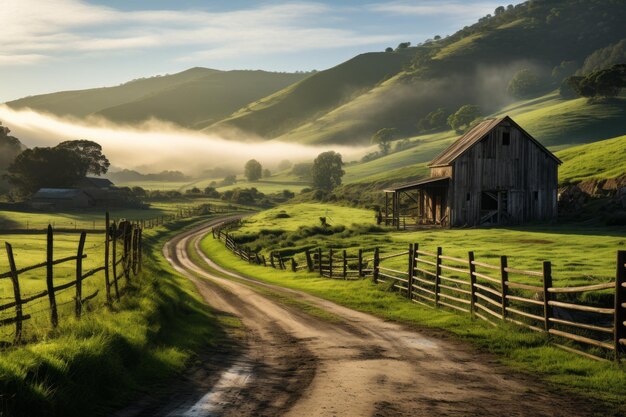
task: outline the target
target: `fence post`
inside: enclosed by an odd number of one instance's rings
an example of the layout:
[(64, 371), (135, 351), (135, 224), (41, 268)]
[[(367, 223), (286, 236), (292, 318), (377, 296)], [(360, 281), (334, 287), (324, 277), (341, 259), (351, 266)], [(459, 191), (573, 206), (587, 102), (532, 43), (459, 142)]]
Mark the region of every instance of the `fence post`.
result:
[(284, 260), (281, 253), (278, 254), (279, 265), (281, 270), (285, 270), (286, 268), (284, 261)]
[(347, 254), (346, 250), (343, 250), (343, 277), (345, 281), (347, 278)]
[(468, 265), (470, 273), (470, 308), (472, 316), (476, 315), (475, 314), (476, 288), (475, 286), (476, 282), (476, 275), (475, 277), (476, 268), (474, 264), (475, 256), (473, 251), (468, 251)]
[(132, 235), (132, 246), (131, 244), (132, 251), (131, 255), (132, 259), (132, 272), (135, 277), (138, 273), (138, 249), (139, 229), (136, 225), (135, 227), (134, 225)]
[(438, 307), (439, 303), (440, 284), (441, 266), (441, 262), (442, 248), (437, 246), (436, 266), (435, 289), (435, 307)]
[(266, 260), (265, 255), (261, 255), (262, 261), (264, 266), (267, 267), (267, 263)]
[(106, 212), (105, 217), (105, 244), (104, 265), (105, 287), (107, 304), (110, 306), (112, 302), (111, 295), (110, 280), (109, 271), (110, 265), (109, 261), (110, 239), (110, 221), (109, 214), (110, 213)]
[(305, 253), (306, 255), (307, 268), (309, 272), (313, 272), (314, 268), (313, 262), (312, 261), (311, 254), (309, 249), (306, 249)]
[(332, 280), (333, 276), (333, 251), (332, 249), (333, 248), (329, 249), (329, 276)]
[(80, 236), (78, 248), (77, 252), (76, 267), (76, 285), (75, 308), (75, 313), (77, 318), (80, 318), (82, 311), (82, 264), (84, 248), (86, 236), (86, 232), (83, 231)]
[(143, 248), (142, 235), (143, 229), (139, 229), (138, 232), (138, 267), (139, 271), (142, 271), (142, 258)]
[(544, 308), (544, 319), (545, 317), (544, 327), (546, 332), (549, 332), (551, 325), (550, 319), (552, 315), (552, 311), (551, 307), (549, 303), (551, 296), (548, 289), (552, 287), (552, 280), (551, 261), (543, 261), (543, 274)]
[(292, 272), (296, 272), (297, 270), (297, 265), (294, 258), (292, 256), (291, 261), (291, 266)]
[(323, 276), (322, 262), (322, 249), (320, 248), (319, 247), (317, 251), (318, 253), (318, 258), (319, 275), (322, 276)]
[(51, 324), (54, 329), (58, 324), (58, 316), (53, 279), (53, 243), (54, 239), (52, 226), (48, 224), (47, 237), (46, 266), (46, 282), (47, 288), (50, 307), (50, 316)]
[(11, 272), (11, 279), (13, 287), (14, 292), (16, 317), (15, 326), (15, 335), (14, 342), (17, 343), (21, 340), (23, 315), (21, 295), (18, 274), (14, 258), (12, 247), (8, 242), (5, 242), (5, 246)]
[(126, 222), (124, 225), (122, 237), (123, 243), (122, 264), (123, 272), (128, 284), (130, 280), (129, 266), (128, 253), (129, 248), (128, 237), (128, 228)]
[(358, 274), (359, 278), (362, 278), (363, 276), (363, 252), (362, 248), (359, 248), (358, 255)]
[(379, 273), (380, 256), (379, 255), (379, 248), (375, 248), (374, 252), (373, 267), (373, 281), (376, 285), (378, 283)]
[(275, 269), (276, 269), (274, 259), (274, 252), (271, 252), (270, 255), (270, 259), (271, 267)]
[(119, 302), (120, 297), (119, 292), (118, 282), (117, 265), (117, 235), (118, 231), (117, 226), (115, 222), (113, 222), (111, 234), (113, 235), (112, 244), (112, 268), (114, 288), (115, 292), (116, 298)]
[(506, 315), (507, 301), (508, 285), (507, 286), (508, 279), (508, 273), (506, 269), (508, 268), (508, 259), (506, 255), (502, 255), (500, 259), (500, 264), (501, 286), (501, 302), (502, 316), (502, 320), (506, 320)]
[(617, 263), (615, 289), (614, 306), (615, 311), (614, 316), (614, 329), (615, 357), (618, 362), (621, 356), (625, 351), (626, 341), (626, 313), (626, 251), (621, 250), (617, 252)]
[(409, 244), (408, 251), (408, 268), (407, 291), (407, 297), (410, 301), (412, 298), (412, 290), (414, 271), (414, 244)]

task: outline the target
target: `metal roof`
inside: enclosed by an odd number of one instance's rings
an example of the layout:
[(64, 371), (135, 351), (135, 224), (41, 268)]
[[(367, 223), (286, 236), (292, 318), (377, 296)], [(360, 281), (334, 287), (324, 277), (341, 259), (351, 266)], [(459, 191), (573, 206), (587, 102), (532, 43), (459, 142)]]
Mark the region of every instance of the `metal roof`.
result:
[(418, 188), (424, 185), (428, 185), (439, 182), (448, 182), (450, 179), (449, 175), (444, 177), (432, 177), (421, 180), (416, 182), (404, 184), (397, 187), (383, 190), (386, 192), (394, 192), (401, 191), (409, 189)]
[(435, 158), (428, 166), (430, 167), (445, 166), (449, 165), (456, 159), (486, 136), (492, 130), (501, 123), (505, 121), (509, 122), (518, 129), (529, 139), (534, 143), (549, 156), (555, 160), (559, 165), (563, 162), (547, 149), (527, 132), (516, 123), (508, 116), (504, 116), (499, 118), (486, 119), (467, 132)]
[(45, 199), (69, 199), (73, 198), (82, 194), (86, 194), (83, 190), (77, 189), (50, 188), (41, 188), (31, 197), (34, 199), (38, 198)]

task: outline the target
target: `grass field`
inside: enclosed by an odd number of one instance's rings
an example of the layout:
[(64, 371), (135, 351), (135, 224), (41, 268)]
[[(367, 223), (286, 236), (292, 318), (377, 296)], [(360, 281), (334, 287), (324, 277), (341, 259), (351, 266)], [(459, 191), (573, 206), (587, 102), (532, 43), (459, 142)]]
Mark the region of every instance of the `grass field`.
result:
[[(307, 247), (315, 247), (345, 249), (355, 253), (358, 248), (372, 249), (377, 246), (385, 253), (395, 253), (405, 251), (409, 243), (418, 243), (424, 250), (433, 251), (440, 245), (445, 255), (466, 258), (469, 250), (475, 251), (477, 260), (498, 265), (500, 255), (508, 255), (510, 266), (538, 271), (542, 269), (542, 262), (548, 260), (552, 262), (555, 285), (574, 285), (614, 280), (614, 264), (617, 249), (626, 249), (626, 227), (587, 227), (565, 224), (559, 225), (539, 224), (520, 227), (483, 229), (429, 229), (414, 231), (397, 231), (393, 229), (376, 229), (374, 211), (326, 204), (304, 204), (286, 205), (262, 212), (246, 219), (244, 225), (234, 234), (242, 236), (254, 248), (262, 248), (267, 252), (274, 250), (290, 252), (300, 252)], [(327, 231), (309, 229), (321, 224), (319, 219), (324, 215), (331, 226)], [(389, 262), (390, 267), (398, 267), (405, 271), (406, 261), (403, 257)]]
[[(16, 265), (18, 269), (46, 261), (46, 236), (42, 234), (17, 234), (9, 235), (3, 233), (0, 237), (0, 273), (9, 272), (8, 260), (4, 248), (4, 242), (9, 242), (13, 248)], [(49, 313), (49, 302), (46, 296), (25, 305), (23, 310), (24, 314), (32, 315), (31, 319), (24, 322), (24, 337), (26, 341), (40, 339), (46, 335), (50, 328)], [(104, 234), (100, 233), (87, 235), (84, 253), (88, 256), (83, 261), (83, 270), (87, 271), (104, 265)], [(32, 295), (40, 293), (46, 290), (46, 269), (37, 269), (20, 275), (20, 285), (22, 297), (26, 298)], [(103, 273), (99, 273), (83, 281), (83, 296), (87, 296), (99, 289), (99, 296), (88, 303), (88, 309), (100, 310), (105, 304), (104, 291), (105, 286)], [(55, 259), (76, 255), (78, 246), (79, 234), (55, 234), (54, 249)], [(72, 316), (74, 312), (74, 305), (75, 287), (57, 292), (56, 297), (61, 321)], [(54, 271), (54, 282), (55, 286), (76, 280), (76, 262), (69, 262), (55, 266)], [(0, 284), (0, 304), (5, 304), (14, 300), (13, 289), (10, 279), (1, 279)], [(0, 342), (11, 342), (14, 332), (14, 326), (8, 326), (0, 327)], [(0, 312), (0, 319), (16, 316), (12, 308)]]
[[(171, 235), (210, 217), (199, 219), (183, 220), (146, 232), (144, 241), (146, 245), (144, 272), (134, 279), (134, 285), (124, 288), (124, 296), (109, 310), (103, 307), (76, 320), (70, 316), (63, 316), (57, 329), (53, 331), (41, 329), (39, 340), (28, 345), (5, 349), (0, 356), (0, 391), (3, 397), (0, 403), (0, 414), (15, 417), (60, 415), (69, 417), (108, 415), (137, 397), (151, 391), (154, 384), (182, 370), (197, 350), (230, 344), (223, 331), (227, 328), (238, 328), (238, 320), (214, 312), (203, 303), (191, 282), (174, 272), (161, 254), (162, 245)], [(14, 242), (21, 259), (38, 257), (36, 246), (42, 247), (37, 241), (25, 238), (21, 242), (15, 237)], [(71, 238), (59, 244), (59, 256), (63, 247), (72, 252), (74, 244)], [(102, 278), (98, 275), (93, 277), (96, 281)]]
[[(0, 230), (15, 229), (45, 229), (49, 223), (55, 228), (78, 229), (104, 229), (105, 214), (106, 208), (90, 208), (88, 209), (72, 210), (56, 212), (31, 211), (3, 209), (0, 213)], [(208, 204), (222, 206), (228, 205), (228, 202), (206, 198), (182, 198), (173, 200), (150, 202), (148, 209), (118, 209), (114, 208), (109, 210), (111, 219), (124, 219), (133, 220), (150, 219), (177, 213), (182, 209), (186, 209), (196, 207), (202, 204)]]
[(606, 401), (616, 417), (626, 410), (626, 372), (614, 363), (601, 363), (562, 351), (548, 344), (547, 338), (543, 334), (531, 333), (510, 325), (502, 324), (494, 328), (481, 321), (472, 320), (468, 314), (460, 314), (418, 306), (383, 286), (376, 286), (369, 280), (349, 281), (324, 279), (314, 274), (303, 272), (294, 273), (245, 263), (226, 249), (221, 242), (208, 236), (200, 242), (202, 250), (222, 266), (266, 282), (307, 292), (351, 308), (422, 329), (426, 327), (442, 329), (470, 342), (479, 348), (494, 353), (504, 363), (516, 369), (531, 373), (537, 377), (583, 396)]

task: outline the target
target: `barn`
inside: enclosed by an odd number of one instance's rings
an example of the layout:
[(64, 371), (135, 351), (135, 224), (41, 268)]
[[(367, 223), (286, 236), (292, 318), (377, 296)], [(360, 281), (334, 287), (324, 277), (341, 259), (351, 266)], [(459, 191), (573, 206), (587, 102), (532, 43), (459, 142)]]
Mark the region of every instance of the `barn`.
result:
[(558, 167), (561, 163), (559, 159), (508, 116), (485, 120), (470, 130), (453, 143), (429, 164), (431, 177), (385, 190), (385, 223), (399, 228), (424, 225), (451, 227), (503, 225), (554, 219), (557, 215)]

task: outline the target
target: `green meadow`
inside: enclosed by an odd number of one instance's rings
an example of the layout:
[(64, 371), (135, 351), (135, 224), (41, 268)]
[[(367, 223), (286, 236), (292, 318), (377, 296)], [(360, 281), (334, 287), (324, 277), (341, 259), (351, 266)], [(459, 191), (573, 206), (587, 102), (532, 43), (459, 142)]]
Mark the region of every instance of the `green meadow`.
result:
[[(411, 231), (398, 231), (393, 228), (375, 226), (375, 211), (328, 204), (303, 203), (283, 205), (246, 218), (241, 228), (233, 232), (234, 236), (255, 250), (260, 249), (266, 254), (272, 251), (282, 252), (287, 255), (296, 254), (296, 258), (303, 262), (305, 248), (344, 249), (353, 254), (361, 247), (371, 252), (376, 246), (385, 254), (399, 253), (406, 250), (409, 243), (417, 243), (423, 250), (433, 252), (441, 246), (444, 254), (465, 259), (470, 251), (474, 251), (477, 260), (497, 265), (501, 255), (507, 255), (511, 267), (541, 271), (543, 261), (552, 261), (555, 285), (579, 285), (613, 280), (616, 251), (626, 249), (626, 227), (591, 227), (572, 224), (533, 224), (517, 227), (501, 228), (427, 229)], [(406, 270), (406, 258), (388, 260), (388, 265)], [(321, 227), (320, 217), (326, 217), (329, 227)]]

